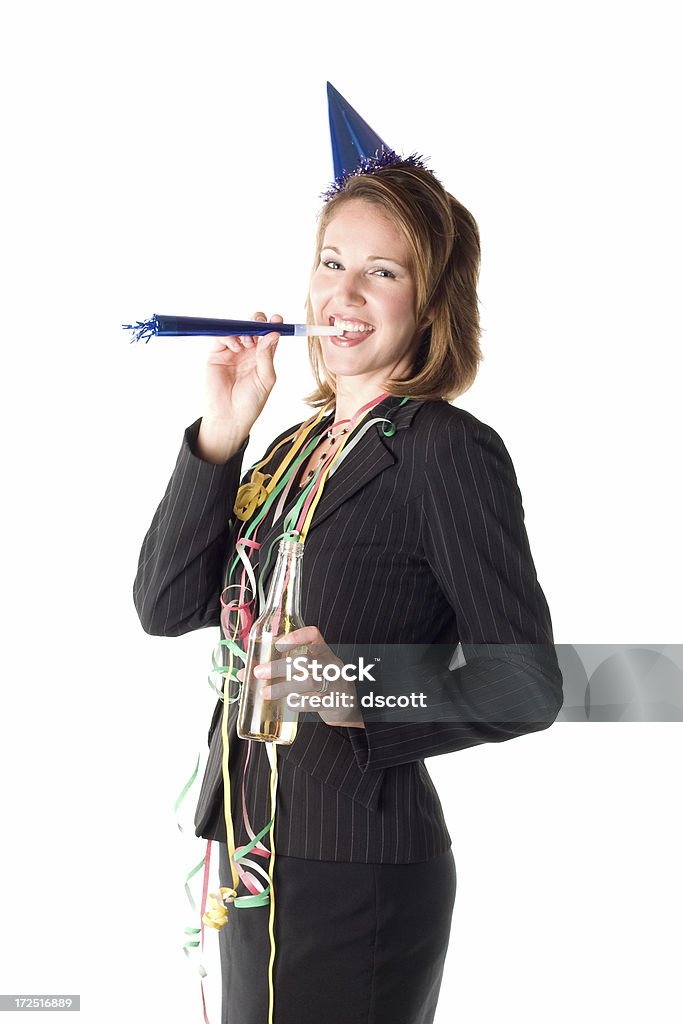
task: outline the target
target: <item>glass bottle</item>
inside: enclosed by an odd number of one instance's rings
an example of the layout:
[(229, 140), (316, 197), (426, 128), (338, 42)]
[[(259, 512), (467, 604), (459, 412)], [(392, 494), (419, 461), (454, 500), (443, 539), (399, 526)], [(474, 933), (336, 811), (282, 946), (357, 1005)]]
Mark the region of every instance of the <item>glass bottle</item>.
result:
[(287, 705), (286, 697), (267, 701), (260, 696), (261, 690), (267, 681), (253, 676), (253, 666), (295, 656), (307, 652), (304, 644), (285, 651), (278, 651), (274, 646), (275, 641), (305, 625), (300, 610), (301, 570), (304, 543), (283, 539), (279, 546), (276, 566), (271, 582), (265, 608), (250, 630), (237, 725), (237, 733), (242, 738), (289, 745), (294, 741), (297, 730), (298, 712)]

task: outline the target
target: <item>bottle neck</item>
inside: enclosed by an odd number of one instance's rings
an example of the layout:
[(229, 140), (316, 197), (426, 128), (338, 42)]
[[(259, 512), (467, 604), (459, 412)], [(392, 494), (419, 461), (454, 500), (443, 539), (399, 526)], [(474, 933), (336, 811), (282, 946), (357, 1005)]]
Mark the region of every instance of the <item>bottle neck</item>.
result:
[(281, 541), (276, 565), (269, 589), (265, 610), (267, 613), (279, 610), (280, 614), (289, 618), (300, 618), (301, 598), (301, 566), (303, 551), (303, 543), (288, 541)]

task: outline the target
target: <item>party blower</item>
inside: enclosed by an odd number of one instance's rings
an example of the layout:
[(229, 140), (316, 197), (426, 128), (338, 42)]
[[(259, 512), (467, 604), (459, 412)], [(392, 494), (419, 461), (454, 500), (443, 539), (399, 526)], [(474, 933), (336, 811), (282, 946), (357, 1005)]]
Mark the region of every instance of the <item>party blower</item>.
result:
[(324, 336), (331, 337), (339, 334), (339, 328), (327, 325), (315, 325), (284, 323), (268, 323), (261, 321), (248, 321), (214, 318), (169, 316), (154, 314), (149, 320), (123, 325), (123, 328), (133, 331), (132, 341), (148, 341), (152, 336), (169, 337), (194, 336), (264, 336), (274, 331), (284, 336)]

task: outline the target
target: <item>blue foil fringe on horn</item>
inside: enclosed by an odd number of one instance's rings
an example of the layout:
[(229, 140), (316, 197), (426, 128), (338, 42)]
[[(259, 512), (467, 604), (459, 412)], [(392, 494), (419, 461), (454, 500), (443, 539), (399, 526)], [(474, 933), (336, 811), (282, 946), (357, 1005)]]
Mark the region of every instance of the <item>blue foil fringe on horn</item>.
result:
[(138, 321), (134, 324), (126, 324), (122, 325), (123, 329), (127, 329), (133, 331), (133, 335), (131, 338), (131, 343), (141, 341), (148, 342), (149, 338), (158, 335), (158, 325), (157, 316), (153, 315), (148, 321)]

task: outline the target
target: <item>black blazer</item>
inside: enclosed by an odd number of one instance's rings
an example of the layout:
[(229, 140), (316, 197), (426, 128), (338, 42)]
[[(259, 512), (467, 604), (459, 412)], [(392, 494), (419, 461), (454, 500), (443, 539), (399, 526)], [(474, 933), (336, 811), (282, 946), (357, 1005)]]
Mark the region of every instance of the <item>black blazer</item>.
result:
[[(545, 728), (554, 722), (562, 703), (562, 680), (555, 655), (549, 611), (537, 578), (526, 534), (521, 498), (509, 454), (497, 433), (470, 414), (443, 401), (411, 401), (399, 408), (400, 399), (388, 397), (368, 415), (389, 417), (397, 429), (386, 437), (387, 424), (374, 424), (328, 480), (307, 537), (303, 563), (302, 608), (305, 623), (318, 626), (328, 645), (389, 644), (460, 647), (462, 667), (425, 668), (431, 694), (438, 693), (442, 714), (427, 721), (388, 721), (364, 716), (365, 730), (330, 727), (320, 721), (302, 723), (292, 746), (278, 747), (279, 783), (275, 841), (278, 853), (310, 859), (403, 864), (431, 859), (449, 848), (450, 840), (437, 794), (424, 765), (424, 758)], [(225, 465), (209, 465), (194, 454), (200, 420), (187, 429), (173, 474), (143, 544), (133, 593), (143, 628), (154, 635), (175, 636), (200, 627), (219, 625), (220, 598), (239, 526), (232, 514), (245, 446)], [(196, 835), (224, 841), (221, 716), (223, 704), (218, 701), (209, 732), (209, 753), (195, 818)], [(254, 743), (246, 777), (246, 803), (255, 832), (270, 819), (269, 766), (264, 744)], [(237, 845), (248, 842), (241, 815), (241, 792), (246, 744), (235, 735), (237, 705), (232, 704), (229, 719), (232, 803)], [(262, 553), (268, 551), (297, 495), (291, 494), (283, 516), (273, 523), (273, 508), (258, 532)], [(285, 445), (262, 470), (272, 473), (289, 448)], [(263, 578), (266, 591), (274, 560)]]

